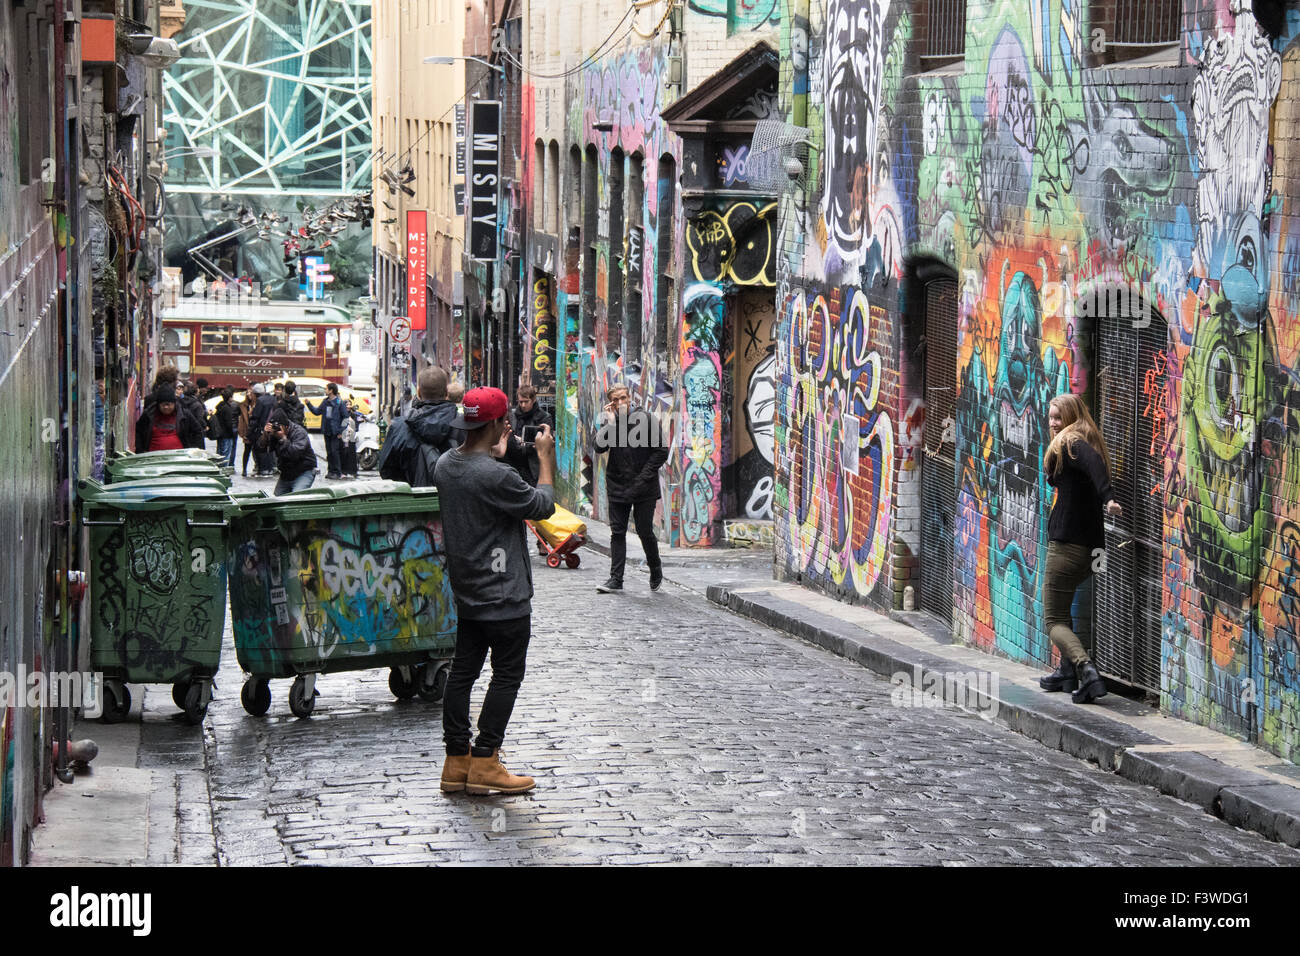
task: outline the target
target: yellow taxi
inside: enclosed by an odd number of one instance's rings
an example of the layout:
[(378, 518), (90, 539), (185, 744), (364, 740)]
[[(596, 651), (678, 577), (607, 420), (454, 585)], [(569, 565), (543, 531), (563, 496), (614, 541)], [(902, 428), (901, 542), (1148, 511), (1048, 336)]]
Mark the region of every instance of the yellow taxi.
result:
[[(321, 426), (321, 418), (307, 407), (308, 403), (318, 406), (325, 399), (328, 380), (321, 378), (304, 377), (293, 379), (299, 399), (304, 405), (305, 427), (311, 431), (318, 431)], [(345, 385), (338, 385), (340, 398), (345, 401), (350, 400), (363, 416), (369, 416), (372, 412), (371, 402), (363, 392), (356, 391)], [(218, 395), (208, 399), (205, 406), (210, 414), (222, 400)], [(263, 383), (270, 394), (273, 390), (276, 384), (283, 384), (286, 379), (276, 379)], [(244, 391), (236, 391), (233, 399), (236, 403), (244, 401)]]

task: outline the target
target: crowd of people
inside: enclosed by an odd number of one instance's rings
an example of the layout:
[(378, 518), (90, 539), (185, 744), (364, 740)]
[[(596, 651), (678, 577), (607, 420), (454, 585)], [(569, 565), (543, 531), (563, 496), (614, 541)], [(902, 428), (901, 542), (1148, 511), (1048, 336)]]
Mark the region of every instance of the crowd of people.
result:
[[(303, 403), (292, 380), (272, 385), (248, 383), (243, 400), (236, 403), (232, 386), (213, 391), (204, 377), (185, 382), (174, 365), (160, 369), (135, 429), (136, 452), (205, 448), (207, 440), (215, 441), (218, 455), (226, 466), (234, 471), (238, 444), (243, 443), (242, 475), (249, 478), (249, 458), (254, 462), (253, 478), (278, 477), (275, 494), (312, 486), (319, 472), (317, 457), (305, 427), (306, 410), (321, 417), (327, 453), (327, 479), (358, 477), (356, 444), (359, 424), (366, 419), (350, 399), (341, 398), (337, 384), (329, 383), (326, 396), (319, 404)], [(215, 394), (221, 399), (209, 414), (205, 402)]]

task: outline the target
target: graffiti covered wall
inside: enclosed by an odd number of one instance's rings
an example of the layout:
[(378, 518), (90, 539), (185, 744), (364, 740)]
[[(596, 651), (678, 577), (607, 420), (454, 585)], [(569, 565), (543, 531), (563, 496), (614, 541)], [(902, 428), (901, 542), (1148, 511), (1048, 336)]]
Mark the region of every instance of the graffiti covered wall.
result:
[[(1041, 596), (1052, 493), (1042, 470), (1049, 400), (1067, 390), (1094, 402), (1112, 368), (1097, 365), (1096, 311), (1082, 306), (1119, 286), (1168, 324), (1167, 340), (1132, 385), (1157, 480), (1139, 492), (1158, 501), (1158, 615), (1161, 705), (1167, 712), (1253, 739), (1292, 760), (1300, 756), (1296, 633), (1300, 604), (1300, 423), (1292, 413), (1300, 371), (1300, 240), (1288, 167), (1300, 159), (1289, 135), (1300, 110), (1281, 79), (1300, 75), (1296, 11), (1280, 34), (1265, 32), (1247, 0), (1185, 4), (1177, 48), (1160, 67), (1103, 64), (1096, 30), (1080, 0), (975, 0), (968, 5), (964, 70), (919, 72), (909, 5), (885, 0), (813, 0), (808, 25), (806, 99), (813, 158), (803, 179), (782, 199), (779, 220), (775, 460), (778, 564), (784, 573), (852, 599), (892, 604), (890, 555), (910, 549), (907, 529), (890, 527), (900, 488), (890, 464), (911, 459), (926, 400), (920, 384), (900, 380), (900, 351), (913, 315), (902, 292), (910, 262), (936, 260), (958, 274), (955, 443), (957, 452), (953, 630), (966, 643), (1044, 667), (1055, 653), (1043, 629)], [(798, 94), (787, 71), (782, 103), (789, 112)]]

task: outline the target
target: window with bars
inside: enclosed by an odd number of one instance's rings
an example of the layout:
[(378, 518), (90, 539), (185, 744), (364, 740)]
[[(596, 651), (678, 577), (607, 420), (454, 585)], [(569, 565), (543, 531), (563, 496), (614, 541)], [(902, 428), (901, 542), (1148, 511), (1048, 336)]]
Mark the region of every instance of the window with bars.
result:
[(1150, 46), (1177, 43), (1179, 39), (1179, 17), (1181, 10), (1181, 0), (1110, 0), (1105, 6), (1114, 5), (1113, 39), (1107, 45), (1133, 46)]
[(918, 45), (918, 53), (922, 68), (930, 68), (963, 58), (965, 50), (967, 0), (922, 0), (917, 5), (915, 26)]

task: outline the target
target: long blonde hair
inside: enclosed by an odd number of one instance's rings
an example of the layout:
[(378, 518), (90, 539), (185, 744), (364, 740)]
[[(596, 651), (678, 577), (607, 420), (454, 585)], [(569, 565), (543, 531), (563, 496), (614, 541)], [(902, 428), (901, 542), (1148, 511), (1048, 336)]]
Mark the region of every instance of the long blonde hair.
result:
[(1062, 422), (1062, 428), (1051, 441), (1044, 455), (1044, 467), (1049, 475), (1057, 475), (1064, 464), (1063, 451), (1072, 459), (1076, 457), (1074, 449), (1076, 441), (1082, 439), (1100, 454), (1109, 473), (1111, 466), (1109, 453), (1099, 429), (1082, 399), (1073, 393), (1063, 393), (1052, 399), (1048, 407), (1055, 405), (1059, 410)]

